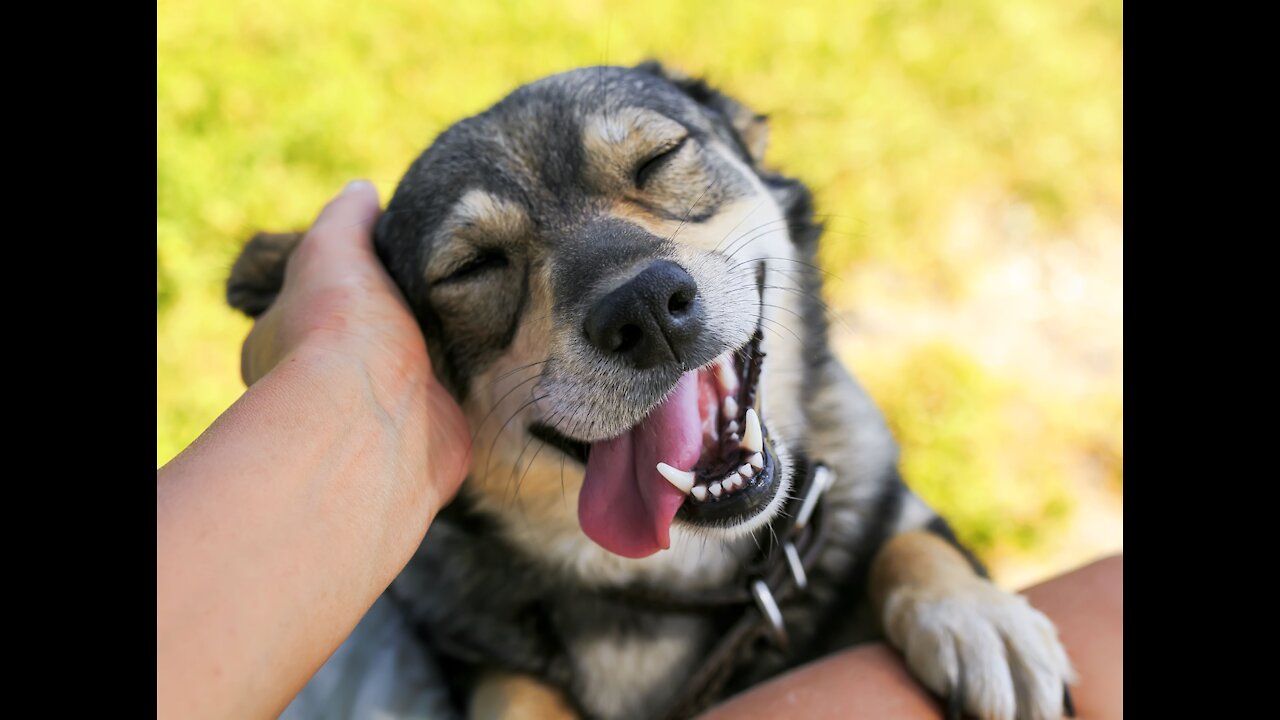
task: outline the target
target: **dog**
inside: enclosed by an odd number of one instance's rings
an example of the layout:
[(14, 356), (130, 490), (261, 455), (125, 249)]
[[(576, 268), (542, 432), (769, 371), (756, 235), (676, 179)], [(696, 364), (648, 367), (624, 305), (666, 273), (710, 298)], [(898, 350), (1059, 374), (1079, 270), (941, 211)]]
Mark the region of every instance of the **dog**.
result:
[[(909, 489), (898, 474), (896, 444), (873, 400), (830, 352), (816, 254), (821, 231), (807, 187), (764, 166), (768, 119), (706, 84), (652, 61), (636, 67), (585, 67), (523, 85), (487, 111), (452, 125), (411, 165), (375, 227), (375, 249), (419, 319), (437, 376), (463, 407), (473, 432), (473, 466), (456, 499), (440, 513), (413, 559), (388, 590), (439, 658), (458, 706), (472, 717), (683, 718), (778, 672), (856, 642), (884, 636), (954, 717), (1053, 718), (1072, 713), (1067, 685), (1076, 677), (1052, 623), (1021, 597), (999, 590), (941, 517)], [(259, 234), (246, 245), (228, 280), (228, 302), (252, 317), (266, 309), (279, 289), (296, 234)]]

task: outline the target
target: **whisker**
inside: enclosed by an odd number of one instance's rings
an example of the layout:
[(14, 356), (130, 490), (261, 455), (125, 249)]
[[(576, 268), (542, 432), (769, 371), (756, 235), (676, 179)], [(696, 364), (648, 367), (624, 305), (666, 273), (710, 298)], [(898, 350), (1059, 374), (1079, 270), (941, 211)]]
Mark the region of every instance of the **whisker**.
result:
[[(516, 483), (513, 492), (513, 501), (517, 497), (524, 478), (532, 467), (538, 455), (547, 444), (539, 440), (539, 444), (520, 478)], [(536, 439), (531, 433), (529, 439), (513, 464), (513, 476), (525, 451), (527, 451), (530, 442)], [(559, 417), (564, 411), (557, 411), (555, 417)]]
[(842, 329), (852, 335), (857, 335), (852, 328), (835, 310), (828, 305), (818, 296), (813, 293), (803, 291), (798, 289), (781, 286), (765, 285), (764, 287), (770, 289), (775, 289), (790, 292), (811, 299), (822, 307), (827, 318), (836, 322), (841, 325)]
[[(745, 233), (733, 242), (726, 250), (726, 257), (730, 259), (734, 258), (736, 254), (754, 242), (773, 233), (786, 232), (790, 228), (785, 226), (764, 230), (753, 236)], [(747, 241), (737, 245), (745, 239)], [(733, 248), (732, 252), (729, 252), (729, 248)]]
[(736, 264), (730, 267), (730, 271), (747, 264), (762, 260), (784, 262), (789, 262), (807, 267), (840, 282), (844, 282), (843, 278), (828, 271), (816, 265), (792, 258), (769, 256), (759, 258), (753, 258)]
[(509, 424), (525, 409), (531, 405), (550, 396), (550, 392), (539, 397), (530, 399), (514, 412), (501, 427), (495, 436), (488, 453), (485, 465), (485, 476), (488, 477), (490, 466), (491, 468), (492, 455), (498, 440)]
[(510, 388), (502, 397), (495, 401), (489, 410), (477, 425), (472, 434), (472, 442), (476, 439), (481, 429), (493, 413), (511, 393), (527, 383), (541, 377), (542, 373), (540, 372), (533, 375)]
[(786, 326), (771, 319), (763, 316), (759, 319), (763, 322), (769, 323), (790, 334), (807, 350), (812, 349), (809, 343), (799, 337), (796, 333)]
[[(762, 200), (746, 215), (734, 226), (727, 231), (725, 235), (713, 250), (713, 252), (719, 251), (721, 244), (730, 237), (735, 230), (752, 214), (756, 211), (763, 202)], [(742, 235), (746, 235), (754, 232), (762, 228), (780, 221), (785, 221), (785, 218), (776, 218), (744, 231)], [(730, 245), (737, 242), (742, 236), (737, 237)]]

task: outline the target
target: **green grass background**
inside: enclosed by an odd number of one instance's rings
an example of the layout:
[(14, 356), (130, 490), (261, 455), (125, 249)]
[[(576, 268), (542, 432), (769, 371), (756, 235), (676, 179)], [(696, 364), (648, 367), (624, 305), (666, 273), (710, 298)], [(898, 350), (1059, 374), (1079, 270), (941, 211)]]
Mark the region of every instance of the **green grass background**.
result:
[[(982, 257), (957, 257), (941, 244), (955, 199), (974, 189), (1030, 209), (1038, 238), (1072, 233), (1082, 219), (1122, 209), (1122, 3), (1118, 0), (947, 0), (779, 2), (441, 2), (430, 0), (354, 3), (314, 1), (162, 0), (158, 6), (157, 77), (157, 464), (167, 463), (241, 393), (237, 353), (250, 324), (224, 306), (222, 282), (242, 242), (257, 229), (301, 229), (349, 178), (370, 177), (386, 199), (411, 160), (448, 124), (485, 108), (524, 82), (567, 68), (600, 63), (631, 64), (652, 56), (702, 76), (771, 118), (770, 164), (809, 182), (831, 227), (821, 261), (834, 276), (851, 277), (861, 268), (878, 266), (905, 280), (897, 293), (962, 304)], [(913, 486), (953, 518), (961, 535), (984, 552), (1032, 552), (1074, 512), (1077, 460), (1087, 458), (1118, 494), (1122, 477), (1121, 411), (1119, 379), (1072, 396), (1010, 380), (952, 342), (935, 341), (868, 358), (857, 370), (883, 407), (903, 443), (903, 468)], [(833, 289), (833, 307), (844, 310), (856, 293)], [(1028, 424), (1009, 408), (1029, 401), (1036, 421)]]

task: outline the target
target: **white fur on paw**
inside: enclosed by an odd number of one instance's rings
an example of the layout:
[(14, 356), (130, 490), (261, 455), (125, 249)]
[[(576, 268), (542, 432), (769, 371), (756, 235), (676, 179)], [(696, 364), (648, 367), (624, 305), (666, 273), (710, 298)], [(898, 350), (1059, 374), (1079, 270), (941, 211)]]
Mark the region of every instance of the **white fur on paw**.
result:
[(885, 601), (884, 622), (889, 640), (903, 653), (910, 668), (928, 688), (948, 699), (955, 688), (962, 688), (965, 712), (985, 720), (1055, 720), (1063, 716), (1063, 686), (1074, 681), (1076, 677), (1051, 621), (1028, 603), (1024, 597), (1004, 592), (979, 577), (960, 588), (899, 588)]

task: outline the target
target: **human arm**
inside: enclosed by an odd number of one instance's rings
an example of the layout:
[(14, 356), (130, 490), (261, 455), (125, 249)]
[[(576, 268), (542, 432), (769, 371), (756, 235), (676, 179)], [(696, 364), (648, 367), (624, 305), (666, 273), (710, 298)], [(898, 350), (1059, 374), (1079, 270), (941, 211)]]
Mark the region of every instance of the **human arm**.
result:
[(409, 309), (373, 253), (370, 230), (378, 211), (376, 192), (366, 183), (352, 185), (326, 208), (290, 258), (282, 292), (245, 341), (242, 369), (250, 388), (189, 447), (157, 472), (157, 696), (159, 717), (255, 717), (278, 714), (351, 629), (412, 556), (436, 512), (455, 492), (468, 464), (469, 437), (459, 408), (433, 377), (423, 338)]
[[(909, 673), (898, 654), (881, 642), (855, 647), (802, 666), (727, 701), (708, 712), (701, 720), (762, 720), (780, 717), (831, 718), (851, 720), (893, 717), (899, 720), (935, 720), (942, 717), (942, 706)], [(1031, 604), (1052, 619), (1081, 679), (1070, 688), (1079, 718), (1122, 718), (1123, 696), (1123, 556), (1117, 556), (1098, 561), (1030, 588), (1025, 592)]]

